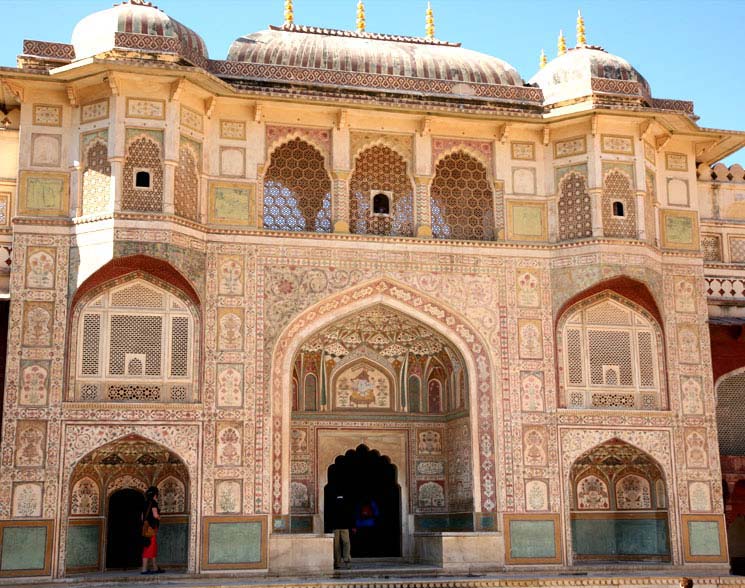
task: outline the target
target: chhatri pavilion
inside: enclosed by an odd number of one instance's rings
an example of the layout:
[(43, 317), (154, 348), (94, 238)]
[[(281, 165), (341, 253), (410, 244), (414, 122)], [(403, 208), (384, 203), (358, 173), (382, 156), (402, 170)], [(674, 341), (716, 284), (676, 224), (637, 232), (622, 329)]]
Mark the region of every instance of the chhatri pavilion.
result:
[(580, 14), (574, 48), (560, 35), (558, 54), (526, 79), (504, 60), (437, 38), (430, 7), (423, 38), (368, 33), (361, 1), (355, 31), (296, 25), (289, 0), (283, 24), (236, 38), (226, 56), (210, 57), (201, 36), (145, 0), (129, 0), (87, 16), (73, 29), (70, 43), (25, 40), (16, 67), (0, 67), (0, 367), (4, 376), (0, 465), (0, 575), (55, 578), (138, 566), (142, 492), (157, 485), (162, 513), (159, 563), (192, 574), (334, 574), (331, 526), (335, 496), (343, 492), (355, 507), (375, 503), (375, 525), (352, 536), (353, 565), (421, 566), (444, 573), (529, 572), (542, 574), (633, 573), (706, 576), (710, 586), (745, 561), (745, 170), (717, 162), (745, 146), (745, 132), (702, 127), (690, 101), (656, 97), (653, 87), (631, 63), (588, 41)]

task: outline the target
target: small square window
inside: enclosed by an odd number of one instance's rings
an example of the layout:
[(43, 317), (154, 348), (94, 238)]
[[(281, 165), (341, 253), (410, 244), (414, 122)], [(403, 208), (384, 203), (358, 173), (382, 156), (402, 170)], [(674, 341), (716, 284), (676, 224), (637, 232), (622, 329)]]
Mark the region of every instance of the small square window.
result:
[(372, 214), (376, 216), (389, 216), (391, 212), (393, 196), (392, 192), (388, 191), (375, 190), (371, 190), (371, 196), (370, 209)]
[(150, 189), (152, 185), (151, 180), (151, 174), (150, 170), (144, 169), (135, 169), (134, 172), (134, 187), (137, 189)]

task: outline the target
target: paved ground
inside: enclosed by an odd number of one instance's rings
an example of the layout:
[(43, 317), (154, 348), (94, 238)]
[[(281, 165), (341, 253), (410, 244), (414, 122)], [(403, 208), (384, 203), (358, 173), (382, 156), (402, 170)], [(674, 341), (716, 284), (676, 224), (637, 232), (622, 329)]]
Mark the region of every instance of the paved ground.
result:
[[(133, 588), (160, 586), (171, 588), (276, 588), (282, 586), (297, 588), (536, 588), (560, 587), (565, 588), (678, 588), (682, 574), (674, 570), (636, 570), (632, 567), (626, 570), (557, 573), (553, 575), (517, 572), (462, 575), (447, 575), (437, 568), (412, 565), (392, 567), (383, 565), (369, 565), (336, 572), (330, 577), (274, 577), (263, 575), (243, 575), (239, 577), (229, 574), (193, 576), (180, 572), (141, 576), (139, 571), (97, 573), (70, 577), (52, 582), (27, 579), (20, 580), (0, 579), (0, 588), (15, 586), (39, 588)], [(689, 570), (685, 573), (694, 580), (694, 588), (704, 587), (745, 588), (745, 576), (707, 575), (703, 568), (696, 576)]]

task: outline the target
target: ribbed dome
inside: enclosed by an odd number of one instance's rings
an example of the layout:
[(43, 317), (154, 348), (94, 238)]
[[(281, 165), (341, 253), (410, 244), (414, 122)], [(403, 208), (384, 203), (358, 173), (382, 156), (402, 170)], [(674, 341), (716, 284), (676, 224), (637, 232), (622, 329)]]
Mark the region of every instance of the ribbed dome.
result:
[(647, 81), (628, 61), (607, 52), (603, 48), (596, 46), (577, 46), (551, 61), (530, 80), (529, 84), (535, 84), (543, 90), (546, 103), (554, 103), (564, 100), (586, 96), (598, 91), (602, 84), (593, 84), (593, 80), (610, 80), (634, 82), (639, 84), (638, 93), (648, 98), (651, 94)]
[[(170, 38), (180, 42), (179, 51), (188, 55), (194, 54), (206, 59), (208, 55), (205, 43), (197, 33), (170, 17), (149, 2), (141, 0), (132, 0), (128, 2), (116, 5), (112, 8), (94, 13), (81, 20), (73, 30), (72, 39), (76, 59), (93, 56), (123, 45), (116, 40), (117, 33), (125, 33)], [(142, 43), (142, 48), (147, 49), (148, 43)]]
[(292, 26), (261, 31), (239, 38), (231, 45), (227, 59), (231, 61), (261, 65), (282, 66), (348, 74), (373, 74), (452, 82), (515, 86), (522, 85), (522, 79), (516, 70), (507, 63), (494, 57), (465, 49), (456, 44), (424, 39)]

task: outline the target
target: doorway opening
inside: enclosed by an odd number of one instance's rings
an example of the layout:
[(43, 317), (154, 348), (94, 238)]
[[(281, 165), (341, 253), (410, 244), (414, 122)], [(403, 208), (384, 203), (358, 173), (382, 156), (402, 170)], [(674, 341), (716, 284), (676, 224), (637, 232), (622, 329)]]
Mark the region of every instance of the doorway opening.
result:
[(109, 500), (107, 527), (106, 562), (106, 569), (126, 569), (135, 568), (141, 565), (142, 546), (141, 529), (141, 516), (144, 506), (144, 495), (137, 490), (127, 488), (116, 491), (112, 494)]
[(325, 532), (332, 532), (331, 523), (335, 515), (333, 511), (337, 496), (342, 495), (352, 507), (355, 519), (354, 530), (350, 535), (352, 558), (386, 558), (401, 557), (402, 520), (401, 511), (401, 488), (397, 481), (397, 469), (388, 458), (364, 445), (359, 445), (356, 450), (349, 450), (342, 456), (338, 456), (328, 470), (328, 482), (324, 489), (324, 520)]

